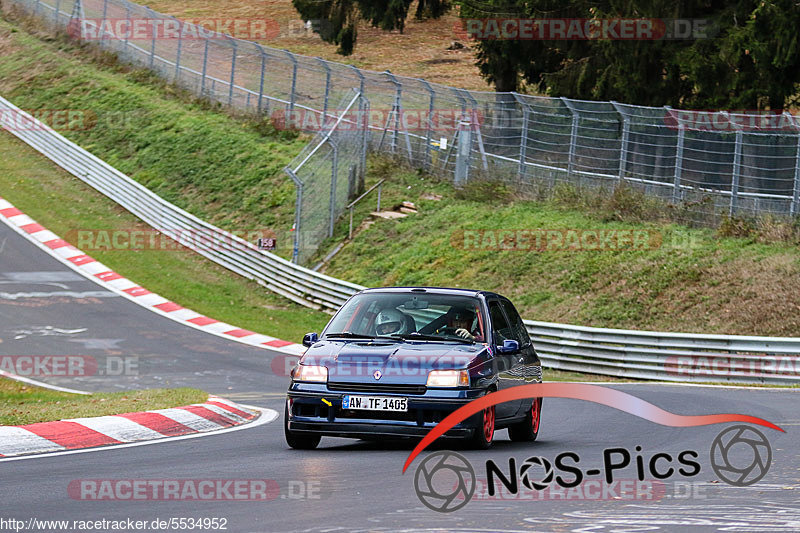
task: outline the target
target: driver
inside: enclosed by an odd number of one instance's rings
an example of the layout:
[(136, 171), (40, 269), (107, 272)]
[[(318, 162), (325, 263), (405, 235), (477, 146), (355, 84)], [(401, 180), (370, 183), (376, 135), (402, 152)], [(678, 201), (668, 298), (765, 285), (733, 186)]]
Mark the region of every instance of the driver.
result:
[(481, 335), (477, 328), (472, 330), (473, 323), (475, 322), (476, 316), (475, 312), (467, 308), (452, 308), (447, 314), (447, 325), (437, 331), (437, 333), (443, 330), (451, 329), (458, 336), (471, 341), (480, 340)]
[(399, 310), (389, 308), (379, 312), (375, 320), (375, 326), (376, 334), (380, 336), (391, 335), (398, 335), (407, 333), (407, 328), (406, 315)]

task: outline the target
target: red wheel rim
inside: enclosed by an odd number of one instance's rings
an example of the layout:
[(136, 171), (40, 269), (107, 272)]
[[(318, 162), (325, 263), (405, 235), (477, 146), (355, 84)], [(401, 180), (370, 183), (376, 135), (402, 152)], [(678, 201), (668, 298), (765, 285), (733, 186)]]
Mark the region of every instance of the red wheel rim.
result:
[(491, 406), (483, 411), (483, 429), (484, 435), (486, 442), (492, 442), (495, 425), (495, 407)]
[(534, 433), (538, 433), (540, 418), (541, 403), (539, 398), (534, 398), (531, 409), (532, 424), (532, 428)]

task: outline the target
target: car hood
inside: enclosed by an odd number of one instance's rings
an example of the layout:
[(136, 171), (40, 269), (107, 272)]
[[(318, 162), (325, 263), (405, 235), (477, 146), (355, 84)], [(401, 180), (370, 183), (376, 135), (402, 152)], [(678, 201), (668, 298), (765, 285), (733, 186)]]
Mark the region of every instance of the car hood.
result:
[(412, 342), (373, 340), (369, 341), (320, 341), (311, 346), (301, 360), (302, 364), (313, 364), (327, 366), (329, 375), (329, 382), (363, 382), (376, 383), (376, 374), (381, 383), (425, 384), (430, 370), (465, 369), (478, 363), (487, 357), (487, 347), (482, 344), (460, 344), (445, 342)]

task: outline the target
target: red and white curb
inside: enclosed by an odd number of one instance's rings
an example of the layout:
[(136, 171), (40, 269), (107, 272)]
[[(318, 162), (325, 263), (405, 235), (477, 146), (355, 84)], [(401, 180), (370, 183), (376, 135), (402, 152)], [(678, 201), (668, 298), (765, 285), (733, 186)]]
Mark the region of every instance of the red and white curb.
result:
[(300, 356), (306, 349), (301, 345), (236, 327), (198, 313), (151, 292), (119, 274), (65, 241), (23, 213), (9, 202), (0, 197), (0, 220), (64, 264), (107, 289), (133, 301), (142, 306), (185, 325), (225, 338), (258, 347)]
[(59, 421), (38, 423), (21, 426), (0, 426), (0, 457), (8, 457), (113, 445), (218, 431), (251, 422), (259, 416), (259, 411), (242, 406), (220, 397), (210, 396), (205, 403), (180, 407), (99, 417), (67, 419)]

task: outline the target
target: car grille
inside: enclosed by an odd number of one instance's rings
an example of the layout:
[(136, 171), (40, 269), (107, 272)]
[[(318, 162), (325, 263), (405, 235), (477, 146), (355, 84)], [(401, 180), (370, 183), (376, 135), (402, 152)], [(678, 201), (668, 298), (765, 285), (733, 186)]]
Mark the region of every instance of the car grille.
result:
[(424, 395), (427, 389), (425, 385), (403, 384), (360, 383), (328, 382), (328, 389), (333, 390), (347, 392), (376, 393), (390, 393), (416, 395)]

